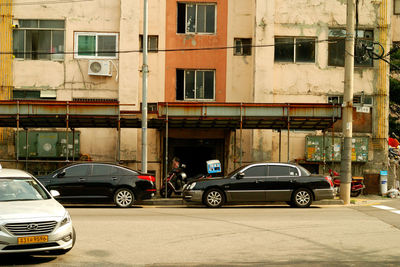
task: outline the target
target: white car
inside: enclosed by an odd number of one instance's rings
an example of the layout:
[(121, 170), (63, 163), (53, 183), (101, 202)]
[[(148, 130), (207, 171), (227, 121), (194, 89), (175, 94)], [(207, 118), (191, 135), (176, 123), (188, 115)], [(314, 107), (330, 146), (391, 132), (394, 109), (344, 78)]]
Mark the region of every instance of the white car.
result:
[(56, 191), (48, 192), (33, 176), (21, 170), (11, 169), (3, 169), (0, 164), (0, 254), (10, 253), (39, 254), (43, 252), (56, 255), (63, 254), (72, 249), (76, 240), (76, 236), (69, 213), (53, 197), (60, 194)]

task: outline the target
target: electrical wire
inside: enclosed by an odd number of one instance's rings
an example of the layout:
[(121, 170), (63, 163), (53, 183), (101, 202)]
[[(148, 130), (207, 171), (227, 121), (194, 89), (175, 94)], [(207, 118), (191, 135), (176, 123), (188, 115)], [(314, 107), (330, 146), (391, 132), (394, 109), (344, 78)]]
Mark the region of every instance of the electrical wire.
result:
[[(234, 49), (239, 46), (222, 46), (220, 47), (214, 47), (192, 48), (184, 48), (162, 49), (153, 49), (148, 51), (155, 52), (178, 52), (193, 51), (216, 50), (223, 50)], [(59, 54), (78, 54), (78, 52), (65, 51), (63, 52), (35, 52), (29, 51), (27, 52), (0, 52), (0, 54), (12, 54), (16, 55), (27, 54), (46, 55)], [(142, 53), (142, 48), (137, 50), (127, 50), (123, 51), (117, 50), (111, 50), (91, 51), (85, 50), (84, 53), (95, 54), (95, 53), (100, 54), (113, 53), (117, 54), (132, 53)], [(326, 40), (305, 41), (303, 42), (298, 40), (297, 44), (314, 42), (312, 43), (321, 43), (325, 42), (332, 43), (337, 43), (337, 40), (333, 40), (325, 39)], [(250, 48), (258, 48), (273, 47), (278, 46), (275, 44), (267, 44), (263, 45), (243, 45), (243, 47)], [(278, 45), (293, 45), (294, 47), (294, 42), (283, 42)]]

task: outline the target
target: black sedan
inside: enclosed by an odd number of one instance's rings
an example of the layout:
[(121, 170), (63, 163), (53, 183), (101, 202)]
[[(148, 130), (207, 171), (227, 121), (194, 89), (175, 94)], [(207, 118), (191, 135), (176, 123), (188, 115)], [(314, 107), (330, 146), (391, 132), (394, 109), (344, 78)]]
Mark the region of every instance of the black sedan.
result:
[(233, 172), (227, 176), (222, 178), (216, 178), (200, 179), (187, 184), (183, 192), (183, 197), (185, 201), (202, 203), (211, 208), (221, 207), (224, 203), (257, 202), (266, 202), (283, 201), (294, 207), (309, 207), (313, 200), (330, 199), (334, 198), (333, 184), (329, 176), (316, 176), (312, 175), (303, 167), (299, 165), (286, 163), (257, 163), (243, 166)]
[(62, 202), (113, 202), (119, 207), (130, 207), (137, 200), (142, 200), (152, 198), (156, 192), (155, 185), (155, 177), (148, 174), (144, 174), (120, 165), (105, 163), (81, 163), (66, 166), (55, 171), (48, 175), (38, 177), (39, 181), (49, 190), (56, 190), (60, 192), (60, 196), (56, 199)]

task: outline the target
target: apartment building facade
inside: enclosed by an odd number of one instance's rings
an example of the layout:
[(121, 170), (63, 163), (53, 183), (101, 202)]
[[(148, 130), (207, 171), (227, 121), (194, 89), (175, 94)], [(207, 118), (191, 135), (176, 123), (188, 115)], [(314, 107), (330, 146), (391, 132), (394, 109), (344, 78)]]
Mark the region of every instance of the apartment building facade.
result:
[[(149, 51), (148, 102), (223, 103), (342, 103), (344, 82), (344, 47), (346, 19), (346, 1), (303, 0), (292, 2), (272, 0), (189, 0), (149, 0), (148, 37)], [(13, 99), (48, 99), (68, 101), (119, 101), (122, 110), (140, 110), (142, 86), (143, 1), (121, 0), (97, 0), (62, 3), (53, 2), (38, 4), (20, 1), (13, 6), (13, 47), (15, 58), (13, 62)], [(232, 129), (211, 128), (205, 129), (184, 128), (168, 130), (168, 151), (165, 147), (166, 129), (148, 129), (148, 170), (154, 171), (159, 181), (164, 172), (166, 157), (179, 156), (192, 168), (191, 173), (202, 170), (194, 164), (218, 157), (224, 164), (224, 172), (230, 171), (240, 164), (261, 161), (296, 161), (315, 168), (319, 173), (324, 159), (311, 162), (307, 160), (306, 136), (324, 134), (316, 131), (282, 131), (247, 129), (238, 134)], [(383, 159), (387, 158), (388, 104), (388, 67), (386, 63), (370, 58), (365, 50), (360, 49), (356, 56), (354, 79), (354, 98), (360, 112), (355, 109), (354, 135), (366, 137), (369, 145), (366, 149), (367, 159), (357, 165), (356, 170), (361, 176), (365, 171), (374, 173), (386, 168)], [(97, 161), (120, 161), (136, 169), (141, 169), (141, 129), (122, 129), (120, 133), (111, 128), (94, 129), (83, 128), (74, 130), (80, 132), (80, 151)], [(359, 43), (376, 48), (373, 43), (379, 43), (389, 52), (391, 42), (399, 35), (390, 22), (399, 20), (396, 11), (400, 4), (393, 5), (389, 0), (367, 0), (358, 3), (357, 36)], [(332, 135), (340, 137), (341, 125), (336, 123)], [(15, 155), (15, 149), (9, 148), (8, 155)]]

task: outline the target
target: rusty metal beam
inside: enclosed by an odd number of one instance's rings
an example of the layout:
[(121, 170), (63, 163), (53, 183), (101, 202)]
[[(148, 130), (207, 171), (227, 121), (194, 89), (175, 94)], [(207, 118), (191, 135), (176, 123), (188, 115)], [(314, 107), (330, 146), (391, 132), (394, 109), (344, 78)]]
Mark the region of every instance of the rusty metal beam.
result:
[[(290, 129), (323, 130), (332, 127), (332, 124), (341, 118), (341, 106), (329, 104), (290, 104), (246, 103), (200, 103), (174, 102), (170, 103), (160, 102), (157, 106), (157, 110), (148, 114), (148, 128), (164, 129), (166, 122), (166, 109), (168, 104), (169, 128), (210, 128), (249, 129), (288, 129), (288, 123), (287, 118), (290, 117)], [(141, 128), (141, 111), (127, 111), (121, 110), (122, 105), (116, 102), (44, 101), (30, 100), (11, 101), (0, 101), (0, 127), (14, 127), (33, 128), (50, 127), (59, 128)]]

